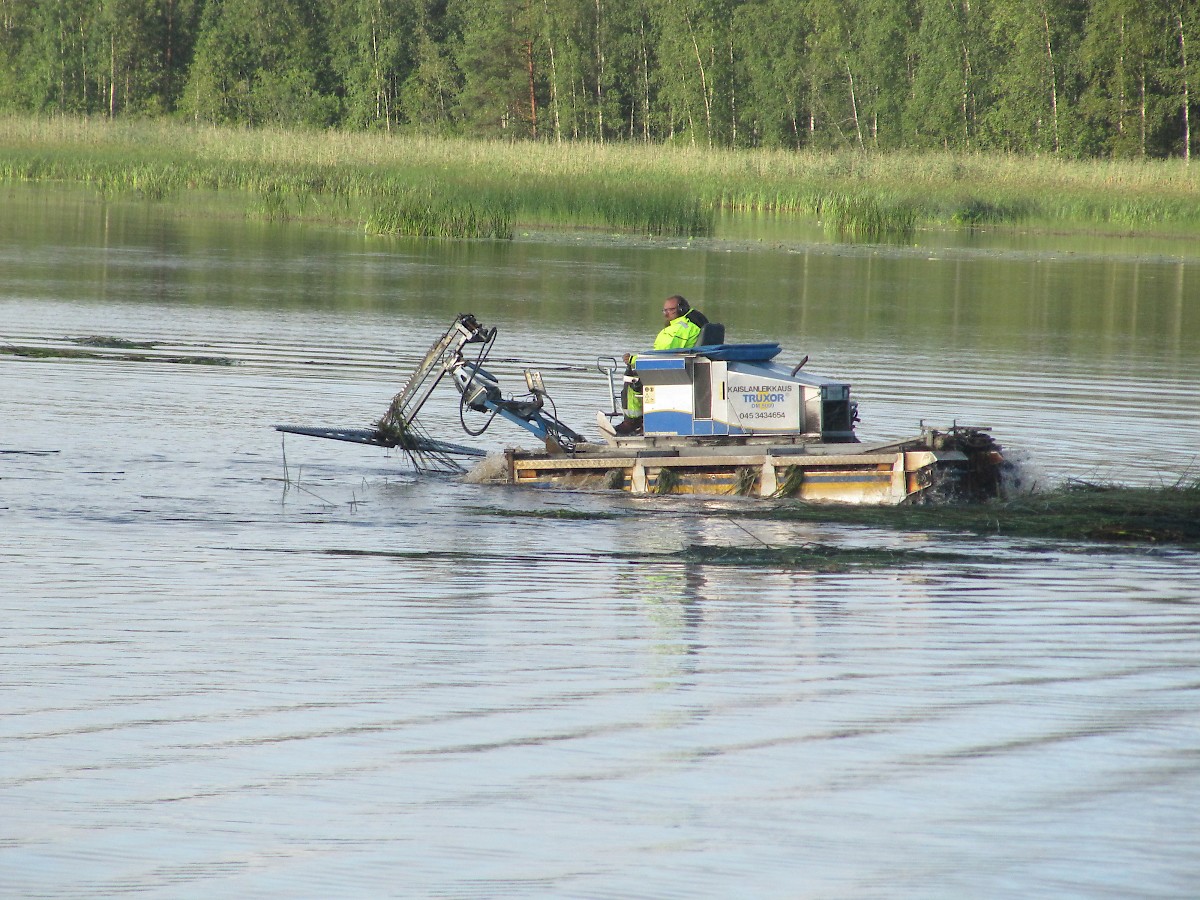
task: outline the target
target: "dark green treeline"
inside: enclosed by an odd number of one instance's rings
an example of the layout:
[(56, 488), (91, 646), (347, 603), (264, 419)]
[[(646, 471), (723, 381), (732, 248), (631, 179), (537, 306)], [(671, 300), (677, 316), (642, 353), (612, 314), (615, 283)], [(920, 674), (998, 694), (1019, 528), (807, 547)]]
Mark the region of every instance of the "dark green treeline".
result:
[(747, 147), (998, 150), (1089, 157), (1189, 157), (1198, 112), (1196, 74), (1200, 58), (1200, 0), (0, 0), (0, 110), (121, 116), (178, 116), (217, 123), (301, 125), (554, 140), (678, 142), (717, 147)]

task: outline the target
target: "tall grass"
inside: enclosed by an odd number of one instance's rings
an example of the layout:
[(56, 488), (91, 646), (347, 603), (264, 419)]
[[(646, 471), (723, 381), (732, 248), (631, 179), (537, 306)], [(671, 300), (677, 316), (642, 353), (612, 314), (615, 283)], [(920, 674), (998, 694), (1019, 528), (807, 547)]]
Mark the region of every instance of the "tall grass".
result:
[(918, 213), (915, 204), (905, 199), (893, 200), (867, 194), (836, 194), (822, 200), (820, 213), (826, 231), (839, 239), (875, 242), (886, 239), (906, 238), (912, 235), (916, 228)]
[(365, 227), (373, 233), (433, 237), (509, 239), (512, 234), (513, 200), (506, 192), (491, 191), (476, 195), (464, 195), (462, 189), (434, 183), (422, 188), (400, 188), (391, 192), (381, 191), (372, 196), (370, 209), (366, 216)]
[(717, 209), (750, 210), (817, 217), (831, 234), (850, 241), (905, 237), (920, 226), (1051, 225), (1055, 227), (1200, 230), (1200, 169), (1175, 161), (1072, 161), (1049, 157), (907, 153), (885, 154), (710, 150), (675, 146), (512, 143), (358, 133), (236, 129), (163, 122), (115, 122), (62, 118), (0, 117), (0, 180), (78, 183), (152, 199), (167, 199), (189, 189), (244, 193), (248, 213), (268, 218), (305, 217), (356, 221), (375, 232), (507, 238), (518, 225), (591, 226), (656, 235), (700, 236), (711, 233)]

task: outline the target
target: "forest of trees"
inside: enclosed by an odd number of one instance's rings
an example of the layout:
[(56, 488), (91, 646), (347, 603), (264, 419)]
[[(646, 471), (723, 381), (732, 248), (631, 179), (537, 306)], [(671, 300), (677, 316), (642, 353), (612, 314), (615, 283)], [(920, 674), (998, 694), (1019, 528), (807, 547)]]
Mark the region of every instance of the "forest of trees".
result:
[(716, 147), (1002, 150), (1087, 157), (1190, 157), (1200, 45), (1200, 0), (0, 0), (0, 110), (127, 117), (172, 116), (205, 122), (393, 130), (550, 140), (677, 142)]

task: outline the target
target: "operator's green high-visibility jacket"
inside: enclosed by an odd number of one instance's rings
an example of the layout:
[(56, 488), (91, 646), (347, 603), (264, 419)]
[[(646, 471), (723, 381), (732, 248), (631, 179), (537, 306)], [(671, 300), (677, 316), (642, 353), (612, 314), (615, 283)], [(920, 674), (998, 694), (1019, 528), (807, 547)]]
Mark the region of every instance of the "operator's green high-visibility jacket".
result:
[[(653, 350), (685, 349), (695, 346), (701, 333), (701, 328), (689, 319), (690, 312), (671, 321), (656, 336), (653, 346)], [(626, 371), (625, 411), (628, 418), (640, 418), (643, 413), (642, 384), (632, 371)], [(630, 361), (630, 370), (636, 369), (636, 356)]]
[(673, 320), (658, 333), (653, 344), (653, 349), (658, 350), (689, 348), (695, 346), (702, 330), (688, 318), (689, 314), (685, 314)]

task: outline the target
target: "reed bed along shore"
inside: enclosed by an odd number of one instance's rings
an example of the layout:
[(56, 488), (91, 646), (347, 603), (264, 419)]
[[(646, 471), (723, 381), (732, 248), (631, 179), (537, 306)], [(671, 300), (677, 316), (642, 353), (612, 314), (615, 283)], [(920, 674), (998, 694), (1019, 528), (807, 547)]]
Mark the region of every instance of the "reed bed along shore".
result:
[(355, 222), (373, 232), (431, 236), (506, 238), (519, 226), (597, 227), (650, 235), (703, 236), (711, 233), (720, 210), (762, 211), (818, 218), (832, 236), (853, 240), (900, 239), (925, 226), (1021, 225), (1074, 229), (1200, 232), (1200, 169), (1177, 161), (1087, 161), (995, 155), (715, 150), (670, 145), (514, 143), (405, 135), (228, 128), (161, 121), (120, 121), (0, 116), (0, 181), (73, 183), (162, 201), (198, 189), (243, 194), (249, 215)]

